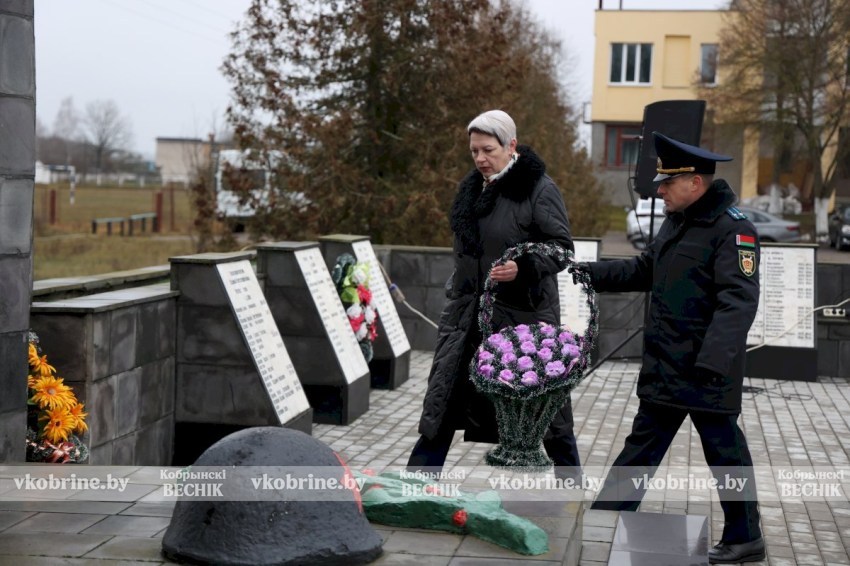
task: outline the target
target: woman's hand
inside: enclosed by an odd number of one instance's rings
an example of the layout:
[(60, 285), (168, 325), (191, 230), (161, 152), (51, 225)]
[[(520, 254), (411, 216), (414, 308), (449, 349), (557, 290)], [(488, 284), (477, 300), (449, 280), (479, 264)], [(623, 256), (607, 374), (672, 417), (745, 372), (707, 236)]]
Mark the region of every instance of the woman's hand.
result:
[(490, 274), (492, 281), (497, 282), (508, 282), (512, 281), (517, 277), (518, 271), (518, 266), (513, 260), (509, 260), (503, 264), (492, 267)]

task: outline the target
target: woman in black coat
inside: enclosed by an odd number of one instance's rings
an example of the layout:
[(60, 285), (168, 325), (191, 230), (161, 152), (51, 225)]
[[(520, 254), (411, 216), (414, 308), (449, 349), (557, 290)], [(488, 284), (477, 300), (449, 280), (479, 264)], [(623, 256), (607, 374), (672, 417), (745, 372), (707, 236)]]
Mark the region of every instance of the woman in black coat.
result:
[[(451, 225), (454, 235), (455, 270), (447, 285), (447, 301), (439, 322), (438, 339), (419, 426), (420, 438), (411, 453), (407, 469), (439, 471), (443, 466), (456, 430), (465, 430), (464, 440), (498, 443), (498, 432), (492, 404), (475, 390), (469, 378), (470, 362), (482, 338), (478, 325), (478, 307), (487, 273), (497, 283), (492, 323), (497, 331), (505, 327), (539, 322), (560, 323), (559, 297), (556, 274), (567, 267), (552, 258), (531, 254), (492, 268), (492, 264), (509, 248), (523, 242), (551, 242), (574, 251), (565, 207), (559, 188), (545, 172), (545, 164), (529, 147), (517, 145), (515, 124), (509, 115), (498, 109), (479, 114), (468, 126), (469, 144), (475, 167), (461, 182), (451, 213)], [(573, 427), (570, 399), (555, 417), (544, 440), (544, 447), (554, 462), (558, 477), (575, 476), (580, 464)]]

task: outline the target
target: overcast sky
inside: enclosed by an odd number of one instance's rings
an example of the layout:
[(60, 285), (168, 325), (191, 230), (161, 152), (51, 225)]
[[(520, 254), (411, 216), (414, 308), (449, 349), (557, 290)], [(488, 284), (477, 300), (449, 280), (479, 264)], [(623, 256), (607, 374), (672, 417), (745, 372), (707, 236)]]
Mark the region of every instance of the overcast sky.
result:
[[(35, 0), (35, 26), (37, 93), (37, 117), (48, 131), (52, 131), (61, 100), (72, 96), (76, 110), (82, 115), (87, 104), (96, 100), (113, 100), (132, 125), (133, 137), (131, 149), (153, 159), (156, 137), (206, 137), (209, 132), (224, 127), (223, 115), (229, 99), (229, 90), (219, 68), (230, 46), (228, 35), (250, 4), (250, 0)], [(580, 104), (591, 99), (594, 13), (600, 0), (524, 0), (537, 19), (561, 39), (576, 67), (570, 71), (573, 101)], [(726, 0), (605, 0), (605, 9), (697, 9), (713, 9), (728, 4)]]

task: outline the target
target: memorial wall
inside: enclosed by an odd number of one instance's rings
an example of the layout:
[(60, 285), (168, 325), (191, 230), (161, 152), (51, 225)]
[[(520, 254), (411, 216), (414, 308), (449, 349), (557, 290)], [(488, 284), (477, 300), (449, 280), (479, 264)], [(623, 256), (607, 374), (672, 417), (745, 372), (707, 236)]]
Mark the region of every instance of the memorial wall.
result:
[(757, 271), (760, 283), (760, 296), (759, 307), (747, 338), (748, 350), (746, 376), (788, 380), (815, 381), (818, 375), (818, 363), (816, 317), (817, 262), (816, 257), (817, 246), (805, 244), (765, 244), (760, 247), (761, 258)]
[[(148, 465), (191, 462), (192, 450), (201, 450), (228, 432), (257, 424), (279, 424), (293, 416), (287, 425), (309, 433), (322, 403), (310, 399), (310, 372), (323, 377), (329, 414), (354, 420), (368, 408), (369, 371), (357, 362), (356, 351), (331, 285), (327, 257), (320, 243), (304, 242), (266, 245), (255, 253), (207, 254), (174, 258), (170, 267), (172, 285), (157, 284), (169, 267), (83, 278), (75, 290), (67, 280), (37, 282), (38, 302), (33, 307), (33, 328), (42, 334), (47, 353), (69, 381), (81, 384), (78, 394), (87, 401), (94, 459), (99, 463)], [(753, 350), (769, 352), (768, 359), (793, 350), (794, 357), (816, 356), (816, 375), (850, 376), (850, 319), (815, 316), (800, 319), (813, 305), (839, 302), (850, 285), (850, 265), (814, 263), (812, 249), (764, 246), (763, 285), (766, 294), (751, 336), (752, 345), (763, 336), (778, 337), (787, 321), (801, 323), (774, 345)], [(436, 322), (445, 301), (445, 281), (451, 272), (451, 249), (378, 245), (373, 252), (412, 308)], [(635, 336), (613, 356), (635, 359), (640, 356), (643, 294), (600, 294), (600, 349), (593, 362), (609, 354), (623, 336)], [(410, 348), (430, 351), (436, 342), (436, 329), (403, 304), (392, 302)], [(584, 308), (578, 290), (562, 285), (565, 319), (570, 325), (570, 303), (577, 312)], [(596, 244), (577, 242), (577, 260), (590, 260), (599, 252)], [(114, 285), (133, 286), (121, 291), (92, 294), (90, 288), (107, 289)], [(305, 411), (298, 384), (306, 395), (311, 414)], [(387, 338), (386, 353), (393, 354), (392, 342)], [(784, 366), (774, 376), (788, 374)]]
[(35, 58), (34, 53), (33, 0), (4, 1), (0, 17), (0, 248), (0, 343), (0, 430), (0, 461), (21, 461), (24, 456), (24, 436), (26, 432), (26, 381), (21, 377), (27, 374), (27, 336), (32, 284), (32, 214), (36, 140), (35, 131)]

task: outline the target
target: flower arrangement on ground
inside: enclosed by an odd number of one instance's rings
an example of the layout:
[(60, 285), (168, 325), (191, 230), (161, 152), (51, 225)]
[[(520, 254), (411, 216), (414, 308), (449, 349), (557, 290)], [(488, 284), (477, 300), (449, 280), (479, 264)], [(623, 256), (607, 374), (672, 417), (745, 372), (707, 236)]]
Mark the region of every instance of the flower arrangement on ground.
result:
[(332, 273), (332, 278), (336, 287), (354, 333), (366, 361), (370, 362), (373, 356), (372, 343), (377, 336), (378, 311), (373, 304), (371, 291), (369, 287), (369, 270), (368, 265), (360, 263), (350, 254), (343, 254), (337, 260)]
[[(491, 324), (494, 302), (492, 281), (487, 278), (481, 299), (479, 321), (484, 339), (472, 361), (471, 378), (477, 389), (487, 395), (494, 405), (499, 432), (499, 444), (486, 455), (485, 460), (489, 465), (526, 471), (543, 471), (553, 464), (542, 449), (542, 439), (557, 410), (564, 404), (570, 391), (583, 379), (584, 371), (588, 365), (598, 326), (598, 310), (588, 274), (576, 270), (574, 276), (584, 292), (590, 309), (588, 327), (583, 334), (577, 334), (565, 326), (557, 326), (543, 322), (529, 325), (522, 324), (493, 333)], [(509, 249), (495, 265), (529, 253), (549, 255), (568, 265), (573, 264), (572, 254), (559, 246), (549, 244), (525, 243)]]
[(46, 356), (40, 350), (37, 338), (34, 333), (30, 333), (28, 351), (29, 373), (27, 379), (28, 390), (27, 411), (26, 460), (32, 462), (75, 463), (84, 462), (88, 455), (88, 450), (79, 437), (87, 431), (86, 414), (83, 403), (79, 403), (72, 389), (64, 383), (64, 379), (56, 375), (56, 368), (49, 364)]

